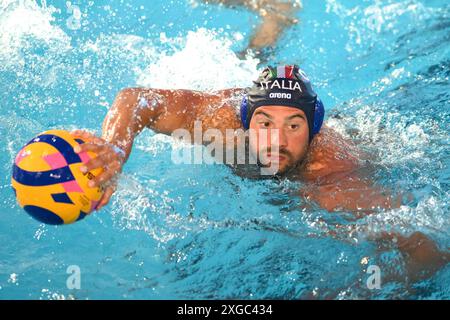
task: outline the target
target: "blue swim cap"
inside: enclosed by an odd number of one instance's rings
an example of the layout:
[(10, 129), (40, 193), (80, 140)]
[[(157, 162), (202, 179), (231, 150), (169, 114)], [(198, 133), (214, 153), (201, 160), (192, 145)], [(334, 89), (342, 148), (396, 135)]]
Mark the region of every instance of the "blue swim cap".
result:
[(312, 88), (310, 81), (304, 72), (296, 65), (288, 65), (275, 68), (269, 66), (263, 70), (260, 76), (254, 83), (253, 87), (248, 90), (242, 101), (240, 110), (241, 120), (245, 129), (249, 128), (250, 121), (255, 111), (258, 107), (270, 105), (279, 105), (293, 107), (303, 111), (306, 115), (309, 127), (309, 141), (311, 142), (315, 134), (319, 133), (322, 126), (325, 113), (324, 105)]

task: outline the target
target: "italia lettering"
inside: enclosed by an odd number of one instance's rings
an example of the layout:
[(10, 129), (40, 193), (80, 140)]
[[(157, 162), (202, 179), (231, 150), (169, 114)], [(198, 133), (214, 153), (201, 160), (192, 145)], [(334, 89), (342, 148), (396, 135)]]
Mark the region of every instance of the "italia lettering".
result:
[(262, 82), (260, 83), (261, 87), (261, 90), (276, 89), (281, 89), (293, 91), (297, 90), (301, 92), (302, 92), (302, 90), (299, 82), (295, 81), (282, 79), (280, 80), (277, 79), (272, 82)]

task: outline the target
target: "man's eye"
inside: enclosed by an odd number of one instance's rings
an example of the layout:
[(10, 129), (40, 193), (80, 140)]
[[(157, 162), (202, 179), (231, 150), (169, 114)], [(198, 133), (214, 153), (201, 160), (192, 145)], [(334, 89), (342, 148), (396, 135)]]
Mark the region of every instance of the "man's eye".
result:
[(290, 125), (290, 128), (293, 130), (295, 130), (299, 128), (300, 126), (297, 124), (294, 124)]
[(259, 124), (263, 127), (267, 127), (266, 128), (270, 126), (270, 122), (262, 122)]

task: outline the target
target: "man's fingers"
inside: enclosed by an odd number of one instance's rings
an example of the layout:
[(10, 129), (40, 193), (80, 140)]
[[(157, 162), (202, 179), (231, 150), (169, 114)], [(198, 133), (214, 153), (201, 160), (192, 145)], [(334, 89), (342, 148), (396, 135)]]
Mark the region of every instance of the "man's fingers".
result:
[[(84, 173), (88, 172), (97, 168), (106, 168), (99, 176), (88, 182), (88, 187), (96, 187), (109, 181), (114, 178), (115, 175), (121, 171), (121, 166), (120, 164), (111, 153), (107, 152), (106, 144), (104, 140), (95, 136), (94, 134), (84, 130), (73, 130), (71, 132), (72, 136), (80, 138), (89, 142), (87, 142), (76, 146), (74, 148), (75, 153), (88, 152), (92, 152), (97, 154), (97, 157), (91, 159), (85, 164), (80, 167), (80, 170)], [(109, 203), (110, 198), (115, 191), (115, 186), (114, 183), (107, 185), (96, 209), (97, 212), (99, 210)]]
[(78, 137), (85, 139), (89, 139), (94, 137), (96, 136), (92, 133), (85, 130), (81, 130), (77, 129), (70, 132), (73, 136)]
[(97, 207), (96, 206), (96, 211), (100, 210), (103, 207), (108, 204), (110, 199), (112, 195), (115, 191), (115, 187), (108, 187), (105, 191)]
[(107, 155), (103, 154), (100, 155), (90, 160), (85, 164), (80, 167), (81, 172), (86, 173), (92, 170), (105, 167), (108, 163), (108, 159)]
[(92, 180), (93, 184), (93, 187), (97, 186), (109, 181), (110, 180), (117, 174), (120, 172), (120, 167), (118, 164), (112, 163), (114, 164), (109, 165), (107, 170), (106, 170), (94, 179)]
[(75, 130), (70, 131), (70, 134), (77, 137), (81, 137), (86, 136), (90, 134), (88, 131), (79, 129), (75, 129)]
[(84, 144), (78, 145), (74, 147), (74, 149), (75, 153), (88, 152), (88, 151), (93, 152), (98, 154), (102, 152), (104, 150), (104, 146), (100, 144), (90, 143), (86, 143)]
[(70, 131), (70, 134), (74, 136), (80, 136), (82, 134), (82, 130), (77, 129), (75, 130)]

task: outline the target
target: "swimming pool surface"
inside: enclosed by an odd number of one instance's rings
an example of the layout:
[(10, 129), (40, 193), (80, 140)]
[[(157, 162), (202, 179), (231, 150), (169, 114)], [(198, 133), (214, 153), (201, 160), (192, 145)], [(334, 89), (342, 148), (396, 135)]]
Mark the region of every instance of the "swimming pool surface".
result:
[[(286, 31), (268, 61), (273, 65), (280, 63), (297, 63), (308, 73), (327, 109), (326, 123), (373, 155), (376, 171), (373, 180), (387, 188), (413, 193), (417, 200), (411, 204), (353, 221), (344, 213), (329, 213), (316, 206), (308, 210), (301, 209), (306, 200), (295, 194), (299, 184), (287, 181), (253, 181), (234, 176), (229, 168), (221, 165), (176, 165), (171, 162), (172, 138), (148, 131), (140, 135), (123, 173), (119, 190), (106, 208), (74, 225), (55, 227), (39, 224), (17, 206), (10, 186), (11, 164), (20, 147), (36, 134), (51, 128), (85, 128), (100, 133), (102, 121), (117, 92), (124, 87), (135, 86), (208, 90), (249, 85), (263, 65), (255, 58), (238, 59), (235, 53), (244, 49), (259, 16), (245, 9), (236, 10), (194, 1), (133, 0), (111, 1), (28, 1), (0, 0), (0, 299), (204, 299), (223, 298), (254, 299), (269, 298), (282, 299), (323, 298), (346, 299), (450, 299), (450, 266), (445, 267), (429, 279), (414, 283), (395, 281), (382, 283), (381, 289), (369, 290), (365, 285), (368, 275), (364, 272), (367, 260), (401, 276), (404, 260), (397, 250), (377, 254), (375, 244), (364, 239), (364, 231), (353, 235), (340, 230), (339, 240), (325, 234), (332, 224), (357, 224), (361, 230), (379, 231), (388, 229), (406, 233), (419, 230), (434, 239), (442, 249), (449, 248), (450, 159), (449, 146), (450, 100), (450, 4), (443, 0), (398, 0), (372, 1), (340, 0), (306, 1), (298, 16), (300, 23)], [(67, 267), (77, 265), (81, 272), (81, 288), (77, 290), (67, 288)]]

